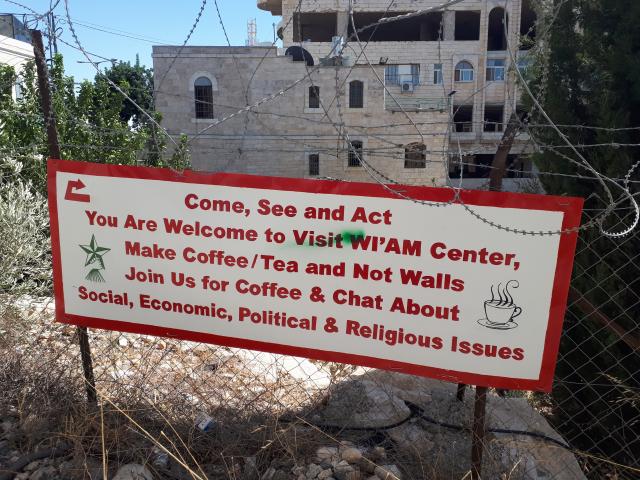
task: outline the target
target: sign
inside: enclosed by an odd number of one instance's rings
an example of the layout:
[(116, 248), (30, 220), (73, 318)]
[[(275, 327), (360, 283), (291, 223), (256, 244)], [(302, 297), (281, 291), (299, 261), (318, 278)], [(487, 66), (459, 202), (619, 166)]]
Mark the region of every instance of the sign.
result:
[[(373, 367), (464, 383), (511, 389), (550, 390), (565, 310), (577, 234), (549, 235), (519, 235), (494, 227), (491, 223), (532, 231), (555, 231), (579, 226), (583, 200), (574, 198), (471, 191), (460, 192), (462, 202), (487, 221), (481, 221), (459, 204), (429, 206), (399, 198), (381, 185), (226, 174), (175, 173), (168, 170), (49, 160), (48, 173), (57, 321), (84, 326), (171, 337)], [(402, 186), (402, 194), (421, 201), (444, 203), (452, 198), (453, 190)]]

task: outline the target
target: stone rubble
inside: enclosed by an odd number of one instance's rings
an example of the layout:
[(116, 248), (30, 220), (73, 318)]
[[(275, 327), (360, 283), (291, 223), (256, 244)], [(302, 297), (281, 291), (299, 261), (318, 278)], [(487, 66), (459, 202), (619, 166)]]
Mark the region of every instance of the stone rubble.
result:
[[(291, 469), (291, 473), (296, 480), (381, 480), (376, 471), (375, 459), (382, 459), (386, 457), (386, 453), (383, 447), (364, 448), (355, 446), (351, 442), (345, 441), (338, 448), (330, 446), (322, 446), (317, 449), (311, 463), (306, 466), (296, 466)], [(402, 476), (396, 465), (386, 465), (379, 472), (387, 480), (401, 480)], [(388, 475), (390, 471), (393, 476)]]

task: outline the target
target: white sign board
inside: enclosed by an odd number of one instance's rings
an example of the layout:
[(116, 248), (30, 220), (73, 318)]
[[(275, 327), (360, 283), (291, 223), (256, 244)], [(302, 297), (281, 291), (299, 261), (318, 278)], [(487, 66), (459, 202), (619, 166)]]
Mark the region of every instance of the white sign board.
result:
[[(459, 198), (476, 216), (459, 203), (431, 206), (400, 198), (379, 185), (219, 174), (175, 173), (165, 170), (50, 160), (49, 166), (50, 207), (54, 257), (57, 320), (92, 327), (167, 336), (374, 367), (465, 383), (513, 389), (550, 390), (566, 301), (577, 234), (523, 235), (506, 231), (490, 223), (528, 231), (558, 231), (579, 225), (582, 200), (573, 198), (464, 191)], [(403, 195), (422, 201), (445, 203), (453, 197), (450, 189), (403, 187)]]

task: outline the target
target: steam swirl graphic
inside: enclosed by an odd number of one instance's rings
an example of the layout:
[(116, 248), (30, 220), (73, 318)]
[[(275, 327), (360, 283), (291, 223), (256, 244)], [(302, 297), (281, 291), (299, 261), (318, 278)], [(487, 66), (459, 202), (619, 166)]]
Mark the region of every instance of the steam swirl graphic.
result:
[(515, 305), (513, 298), (509, 291), (510, 285), (513, 284), (513, 288), (519, 288), (519, 282), (515, 280), (510, 280), (503, 287), (501, 282), (496, 288), (496, 292), (494, 292), (494, 285), (491, 286), (491, 302), (496, 302), (497, 305), (502, 306), (510, 307)]

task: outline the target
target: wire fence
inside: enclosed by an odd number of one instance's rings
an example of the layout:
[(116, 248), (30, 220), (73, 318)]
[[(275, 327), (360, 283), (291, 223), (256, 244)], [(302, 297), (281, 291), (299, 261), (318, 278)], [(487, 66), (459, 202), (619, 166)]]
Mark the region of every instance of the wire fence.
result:
[[(90, 329), (89, 334), (98, 404), (88, 404), (76, 327), (54, 322), (46, 201), (28, 187), (28, 176), (10, 156), (45, 144), (35, 145), (9, 145), (0, 168), (0, 360), (0, 478), (109, 478), (122, 464), (140, 464), (152, 478), (220, 478), (273, 480), (294, 479), (469, 479), (473, 396), (470, 391), (461, 399), (455, 384), (374, 369), (172, 339)], [(640, 232), (628, 227), (637, 222), (637, 211), (629, 201), (637, 197), (633, 167), (624, 178), (610, 178), (584, 163), (585, 174), (554, 170), (536, 172), (542, 176), (569, 178), (601, 185), (588, 200), (582, 225), (602, 228), (584, 228), (580, 233), (553, 391), (549, 394), (491, 391), (488, 395), (483, 479), (631, 479), (640, 477)], [(588, 126), (557, 125), (540, 115), (523, 126), (537, 152), (568, 151), (568, 161), (579, 164), (585, 151), (598, 148), (635, 148), (637, 143), (578, 144), (567, 141), (561, 131)], [(336, 138), (349, 140), (349, 134), (382, 135), (391, 125), (424, 135), (421, 122), (411, 117), (397, 100), (400, 120), (393, 124), (357, 128), (340, 120), (340, 91), (348, 75), (336, 89), (337, 117), (314, 121), (338, 128)], [(284, 116), (284, 112), (256, 110), (313, 79), (309, 68), (306, 75), (249, 105), (226, 105), (232, 112), (191, 137), (195, 138), (234, 118)], [(435, 161), (446, 165), (453, 160), (463, 169), (466, 152), (459, 145)], [(66, 0), (63, 4), (74, 43), (90, 62), (94, 56), (81, 47)], [(357, 158), (373, 181), (394, 183), (363, 158)], [(203, 1), (186, 39), (171, 63), (172, 67), (200, 21), (207, 1)], [(357, 34), (394, 18), (357, 29), (350, 11), (354, 34), (349, 40), (365, 52)], [(117, 146), (62, 144), (62, 148), (113, 149)], [(383, 146), (375, 154), (392, 160), (398, 154)], [(544, 141), (546, 129), (560, 132), (551, 144)], [(290, 136), (288, 148), (304, 151)], [(101, 127), (106, 137), (122, 132)], [(262, 61), (243, 90), (248, 91)], [(605, 232), (625, 232), (621, 239)], [(444, 123), (451, 128), (453, 111)], [(219, 22), (224, 25), (215, 1)]]
[[(102, 469), (112, 473), (122, 464), (143, 464), (155, 478), (369, 478), (469, 478), (473, 397), (470, 392), (460, 401), (454, 384), (373, 369), (171, 339), (90, 329), (90, 341), (99, 407), (87, 405), (76, 327), (54, 322), (54, 305), (47, 282), (23, 286), (18, 278), (0, 301), (0, 386), (0, 459), (3, 471), (22, 470), (26, 452), (45, 452), (44, 468), (64, 478), (102, 478)], [(524, 392), (489, 392), (488, 397), (483, 478), (637, 479), (640, 417), (640, 364), (638, 357), (639, 264), (640, 240), (637, 230), (621, 241), (591, 230), (581, 233), (553, 391), (549, 395)], [(46, 237), (25, 239), (45, 206), (35, 199), (17, 196), (14, 201), (13, 223), (3, 225), (3, 272), (25, 271), (25, 260), (33, 255), (6, 255), (18, 245), (31, 245), (34, 249), (46, 247)], [(622, 225), (632, 220), (633, 211), (618, 218)]]

